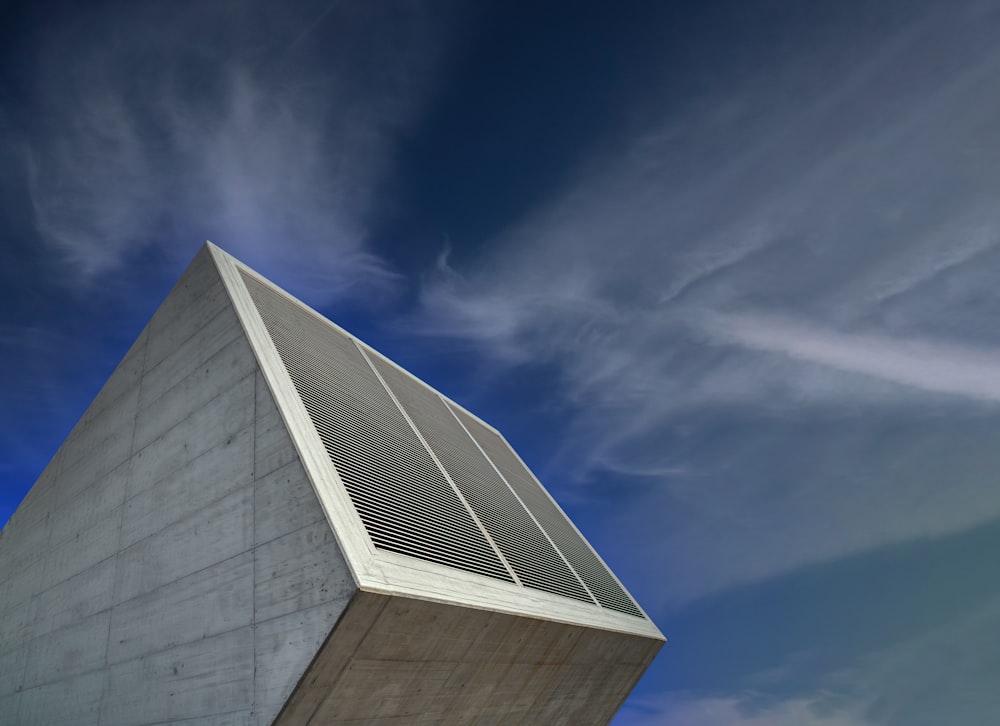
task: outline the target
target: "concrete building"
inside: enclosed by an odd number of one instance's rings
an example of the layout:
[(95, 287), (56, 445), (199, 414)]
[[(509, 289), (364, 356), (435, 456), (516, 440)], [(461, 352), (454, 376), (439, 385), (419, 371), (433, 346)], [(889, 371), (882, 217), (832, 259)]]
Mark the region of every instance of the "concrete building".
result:
[(210, 244), (202, 249), (39, 478), (0, 535), (0, 722), (22, 724), (432, 724), (607, 724), (663, 643), (663, 637), (498, 432)]

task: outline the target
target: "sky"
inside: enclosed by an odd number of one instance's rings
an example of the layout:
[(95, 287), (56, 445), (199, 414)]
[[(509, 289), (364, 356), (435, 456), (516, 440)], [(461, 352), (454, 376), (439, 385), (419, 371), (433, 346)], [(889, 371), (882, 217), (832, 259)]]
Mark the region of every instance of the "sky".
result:
[(503, 431), (669, 640), (614, 721), (615, 726), (908, 726), (991, 723), (1000, 718), (1000, 485), (1000, 6), (993, 2), (908, 0), (621, 2), (221, 0), (190, 2), (12, 0), (0, 7), (0, 523), (11, 513), (206, 238), (211, 240)]

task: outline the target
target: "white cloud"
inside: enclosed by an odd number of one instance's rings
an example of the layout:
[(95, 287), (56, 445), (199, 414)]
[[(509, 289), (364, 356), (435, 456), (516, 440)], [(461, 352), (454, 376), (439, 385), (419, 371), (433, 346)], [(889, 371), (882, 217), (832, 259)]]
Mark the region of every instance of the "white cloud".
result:
[[(1000, 640), (1000, 603), (994, 595), (928, 629), (919, 629), (903, 639), (877, 650), (871, 650), (871, 641), (864, 636), (853, 639), (860, 652), (847, 650), (826, 669), (805, 666), (799, 655), (790, 655), (784, 663), (707, 691), (673, 690), (669, 683), (645, 696), (639, 694), (627, 702), (613, 723), (617, 726), (661, 726), (669, 723), (690, 726), (742, 726), (798, 724), (805, 726), (934, 726), (945, 723), (982, 723), (1000, 709), (1000, 696), (995, 687), (1000, 670), (996, 655)], [(863, 593), (843, 593), (843, 605), (863, 622), (871, 617), (865, 607)], [(949, 599), (950, 593), (928, 593), (917, 608), (927, 612), (937, 598)], [(803, 649), (812, 647), (819, 664), (830, 655), (814, 643), (802, 642)], [(905, 611), (907, 598), (901, 596), (898, 606)], [(773, 617), (752, 612), (751, 623), (755, 617)], [(899, 617), (905, 621), (910, 613), (900, 612)], [(868, 628), (878, 624), (869, 622), (861, 627)], [(989, 558), (984, 554), (983, 567)]]
[(169, 14), (143, 5), (70, 14), (47, 27), (38, 44), (40, 119), (22, 140), (37, 228), (44, 242), (66, 259), (70, 282), (87, 285), (151, 249), (171, 260), (186, 261), (207, 238), (280, 278), (295, 279), (306, 297), (361, 296), (359, 286), (385, 289), (393, 274), (364, 246), (365, 220), (397, 134), (413, 120), (432, 85), (448, 25), (418, 2), (395, 4), (392, 9), (363, 5), (300, 3), (275, 9), (262, 2), (209, 4), (186, 2), (172, 4)]
[(37, 228), (43, 239), (66, 256), (70, 268), (86, 281), (117, 264), (148, 222), (147, 216), (161, 216), (165, 202), (155, 161), (145, 148), (134, 119), (118, 95), (105, 88), (90, 89), (91, 96), (69, 106), (59, 118), (63, 128), (41, 143), (24, 147), (24, 156)]
[(774, 703), (765, 708), (748, 709), (744, 700), (754, 694), (743, 694), (742, 698), (738, 696), (703, 696), (675, 692), (656, 699), (631, 699), (612, 722), (616, 726), (664, 726), (670, 724), (689, 726), (874, 726), (857, 713), (840, 713), (832, 712), (817, 705), (823, 702), (825, 694), (816, 694), (811, 698), (796, 698)]
[(792, 358), (854, 373), (858, 373), (930, 392), (951, 394), (989, 402), (1000, 402), (1000, 349), (978, 348), (943, 341), (893, 338), (883, 335), (843, 333), (815, 326), (790, 318), (747, 313), (705, 317), (705, 327), (722, 340), (755, 349), (786, 355)]
[[(508, 362), (542, 361), (559, 371), (557, 395), (574, 411), (546, 479), (576, 477), (575, 502), (607, 495), (585, 483), (618, 474), (643, 478), (617, 505), (604, 503), (605, 523), (594, 535), (613, 553), (624, 527), (647, 538), (642, 550), (658, 553), (661, 579), (634, 588), (653, 594), (653, 608), (681, 603), (713, 591), (885, 544), (972, 527), (1000, 513), (1000, 497), (981, 472), (997, 466), (990, 442), (997, 402), (1000, 298), (992, 281), (1000, 271), (992, 206), (1000, 188), (994, 120), (1000, 115), (1000, 58), (981, 15), (924, 7), (889, 33), (862, 38), (849, 58), (819, 49), (780, 62), (794, 78), (774, 81), (765, 68), (723, 98), (699, 99), (697, 107), (662, 102), (659, 126), (586, 165), (565, 189), (509, 229), (482, 263), (431, 281), (423, 291), (425, 331), (459, 337)], [(731, 113), (707, 113), (724, 102)], [(629, 552), (611, 556), (627, 564)]]
[(1000, 675), (1000, 667), (996, 655), (1000, 646), (1000, 602), (994, 598), (984, 603), (965, 616), (862, 659), (853, 667), (829, 677), (832, 686), (853, 691), (859, 701), (866, 704), (865, 713), (872, 723), (888, 726), (933, 726), (944, 723), (982, 723), (984, 718), (1000, 712), (1000, 695), (995, 686)]

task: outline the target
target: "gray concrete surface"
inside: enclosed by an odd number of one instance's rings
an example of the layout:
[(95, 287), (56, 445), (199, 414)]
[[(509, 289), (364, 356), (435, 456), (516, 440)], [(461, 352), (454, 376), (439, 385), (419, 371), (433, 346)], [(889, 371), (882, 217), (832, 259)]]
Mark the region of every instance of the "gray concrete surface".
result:
[(649, 619), (374, 547), (242, 281), (240, 263), (209, 245), (202, 250), (77, 424), (0, 535), (0, 724), (207, 725), (321, 724), (606, 724), (664, 642)]
[(492, 724), (561, 726), (600, 726), (608, 723), (663, 644), (658, 639), (441, 603), (359, 591), (276, 722), (280, 726), (334, 724)]
[(207, 248), (201, 252), (78, 423), (0, 535), (0, 724), (271, 724), (356, 588), (283, 424)]

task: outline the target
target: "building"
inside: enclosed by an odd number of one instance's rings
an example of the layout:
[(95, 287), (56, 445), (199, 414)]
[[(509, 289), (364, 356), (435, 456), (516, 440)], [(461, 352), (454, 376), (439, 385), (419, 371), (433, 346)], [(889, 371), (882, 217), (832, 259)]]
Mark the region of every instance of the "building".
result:
[(206, 244), (94, 400), (0, 534), (0, 722), (24, 724), (423, 724), (607, 724), (661, 646), (664, 638), (497, 432), (214, 246)]

